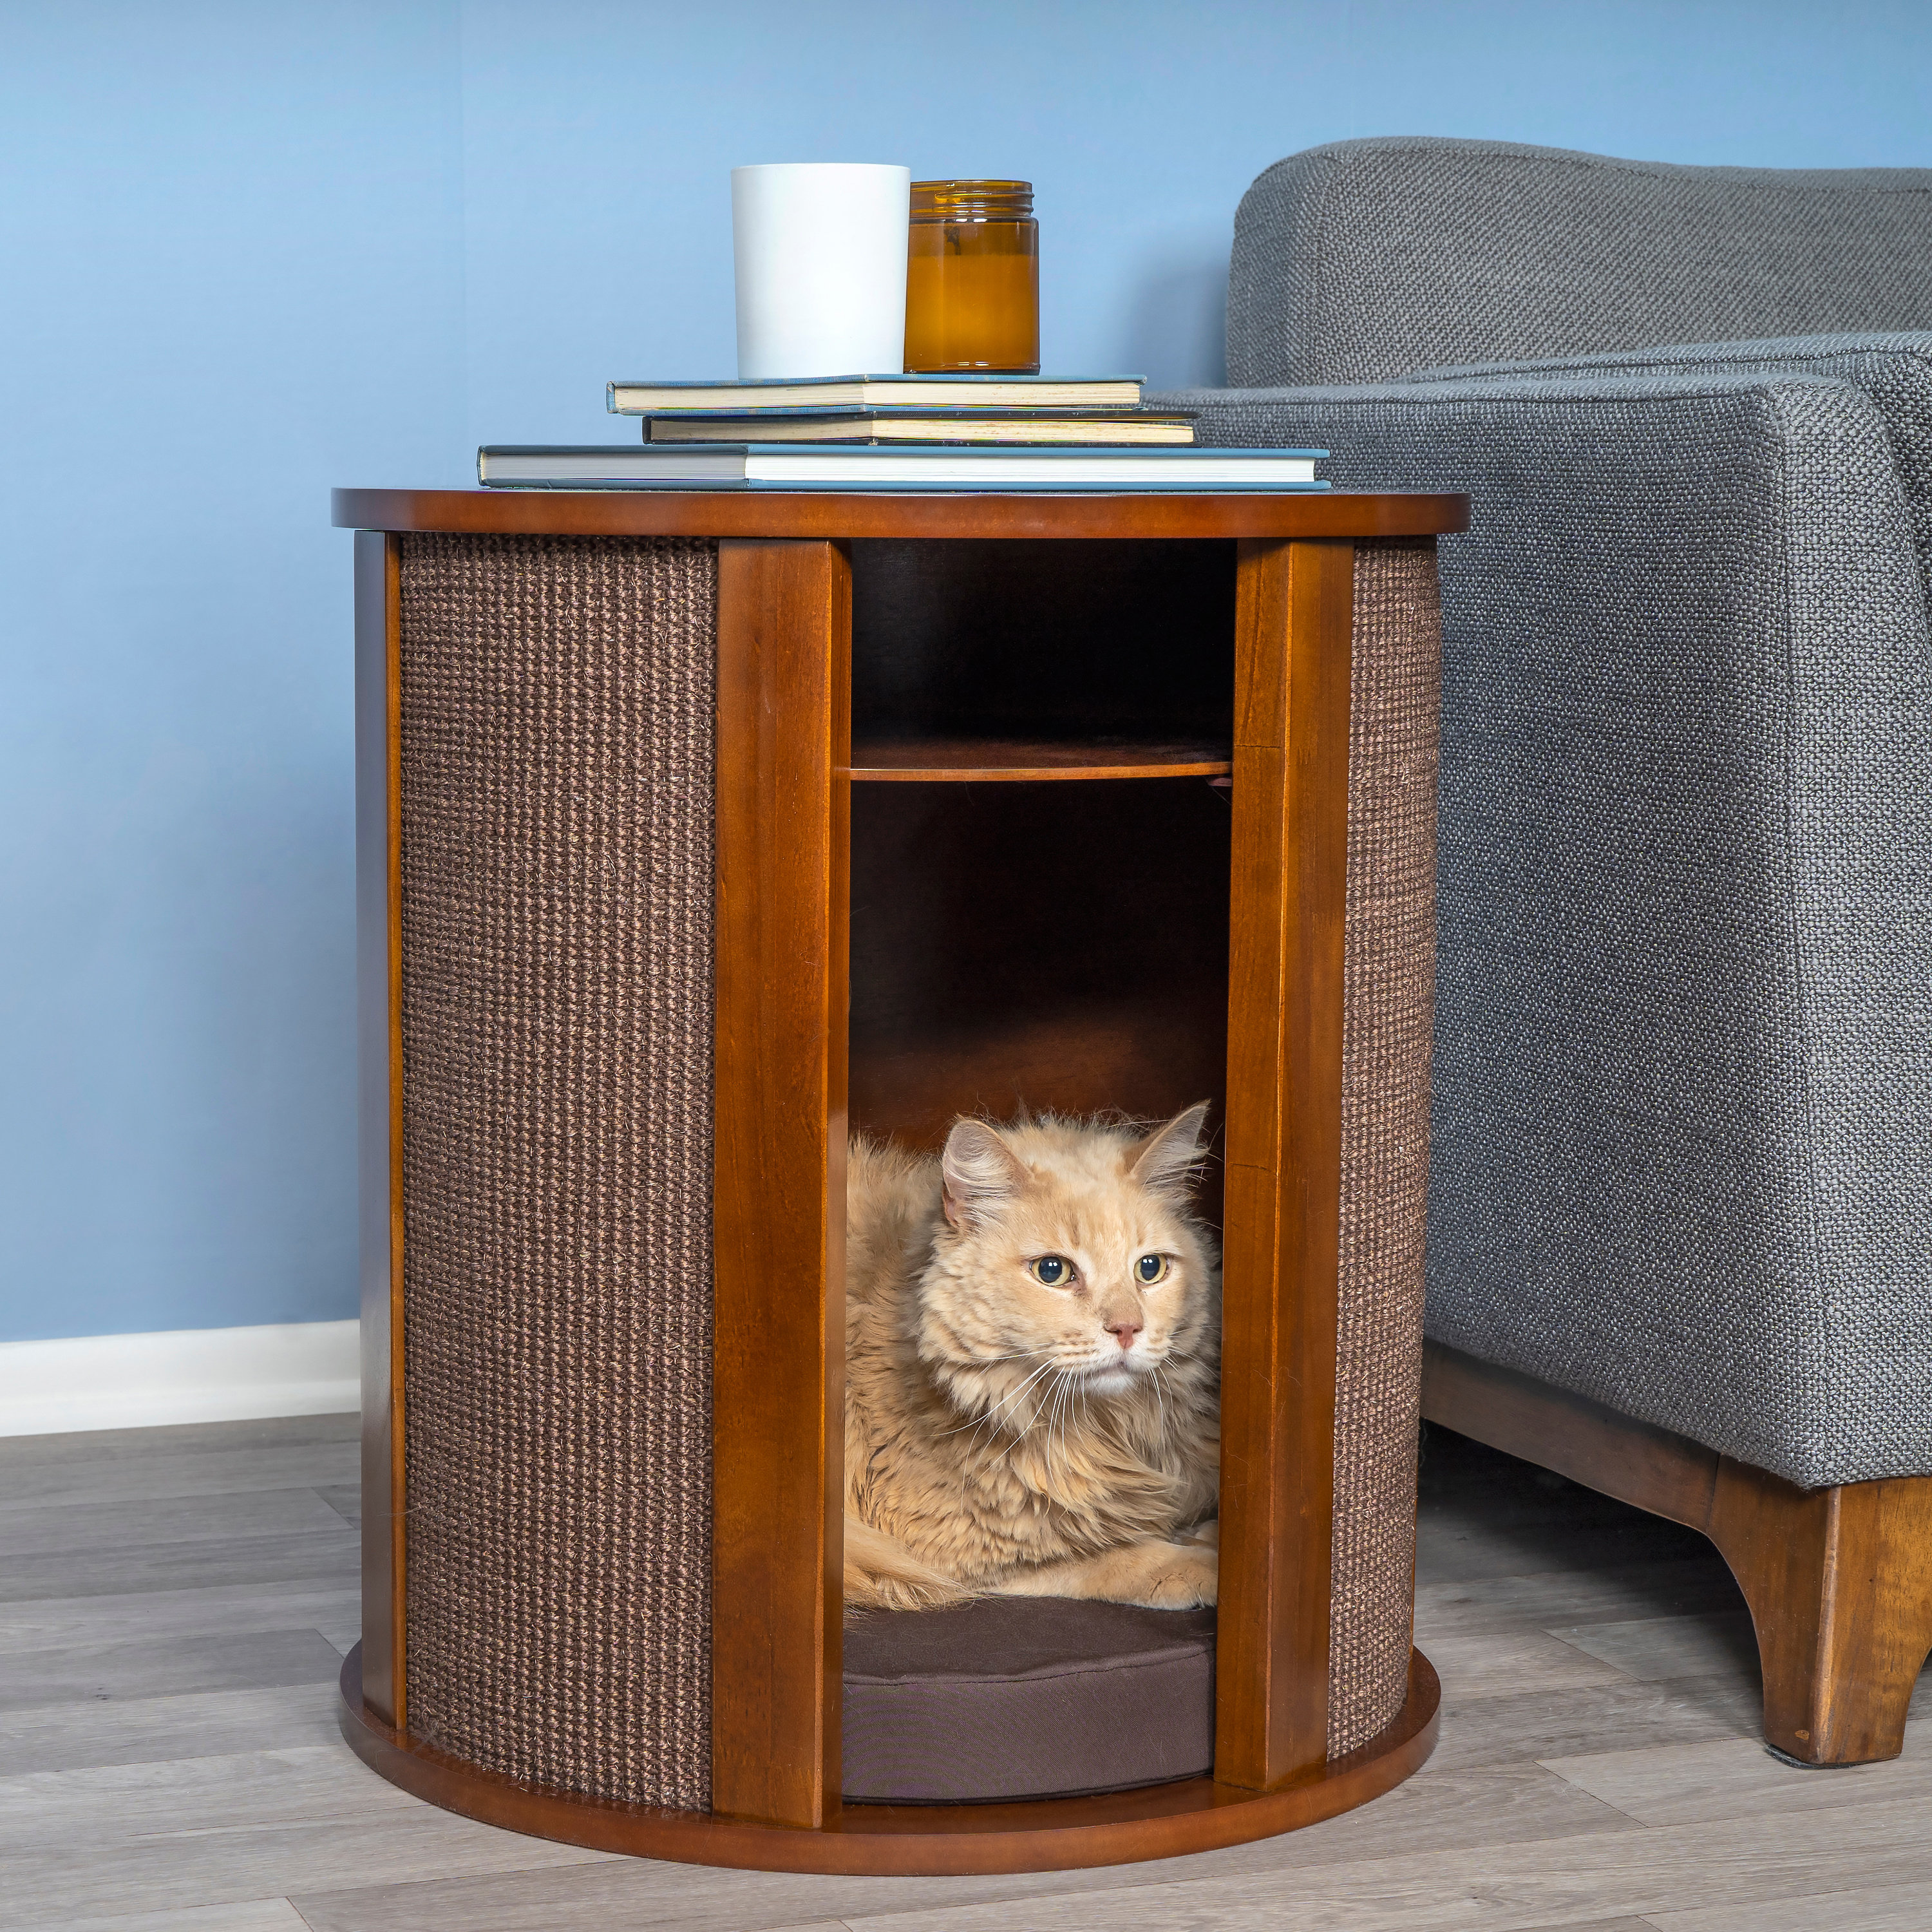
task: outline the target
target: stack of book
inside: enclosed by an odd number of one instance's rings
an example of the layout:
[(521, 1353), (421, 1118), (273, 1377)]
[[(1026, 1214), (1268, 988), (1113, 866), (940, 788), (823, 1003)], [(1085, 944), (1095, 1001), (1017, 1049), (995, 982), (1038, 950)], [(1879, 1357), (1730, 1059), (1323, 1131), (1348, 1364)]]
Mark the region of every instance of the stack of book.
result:
[(478, 452), (478, 480), (490, 487), (576, 490), (663, 487), (686, 488), (1308, 490), (1328, 488), (1314, 474), (1324, 451), (1196, 448), (1190, 415), (1144, 407), (1142, 378), (890, 374), (775, 380), (610, 383), (606, 400), (612, 413), (643, 418), (642, 443), (592, 446), (485, 446)]

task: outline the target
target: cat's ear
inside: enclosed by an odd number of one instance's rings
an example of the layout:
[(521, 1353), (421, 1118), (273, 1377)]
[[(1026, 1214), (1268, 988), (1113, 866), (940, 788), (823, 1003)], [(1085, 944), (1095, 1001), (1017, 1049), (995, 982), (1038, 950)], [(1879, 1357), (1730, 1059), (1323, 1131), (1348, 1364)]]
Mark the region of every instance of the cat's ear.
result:
[(1156, 1130), (1142, 1144), (1130, 1169), (1132, 1177), (1151, 1191), (1184, 1193), (1202, 1155), (1202, 1136), (1210, 1104), (1204, 1100), (1187, 1108)]
[(942, 1204), (946, 1219), (955, 1230), (963, 1232), (982, 1222), (1017, 1192), (1026, 1178), (1026, 1169), (998, 1133), (986, 1122), (964, 1118), (956, 1121), (948, 1136), (942, 1156)]

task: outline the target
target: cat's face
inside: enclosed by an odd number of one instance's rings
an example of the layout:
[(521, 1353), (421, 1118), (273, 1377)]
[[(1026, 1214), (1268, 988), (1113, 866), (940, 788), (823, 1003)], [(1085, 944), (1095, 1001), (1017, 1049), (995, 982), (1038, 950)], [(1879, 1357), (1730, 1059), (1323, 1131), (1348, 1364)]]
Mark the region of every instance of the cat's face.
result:
[(974, 1405), (990, 1385), (1016, 1389), (1036, 1374), (1040, 1384), (1070, 1384), (1088, 1397), (1118, 1394), (1151, 1379), (1163, 1362), (1198, 1343), (1210, 1312), (1213, 1276), (1205, 1244), (1189, 1216), (1186, 1191), (1207, 1107), (1202, 1102), (1146, 1138), (1118, 1128), (1052, 1120), (997, 1130), (976, 1120), (956, 1124), (942, 1162), (946, 1222), (920, 1289), (920, 1354), (957, 1399)]

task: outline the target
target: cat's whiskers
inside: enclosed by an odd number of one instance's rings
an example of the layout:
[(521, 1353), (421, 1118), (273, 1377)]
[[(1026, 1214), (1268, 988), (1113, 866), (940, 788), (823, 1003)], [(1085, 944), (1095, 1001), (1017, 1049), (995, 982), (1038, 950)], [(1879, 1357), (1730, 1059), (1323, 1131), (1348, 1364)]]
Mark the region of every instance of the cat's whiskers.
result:
[(1066, 1395), (1068, 1384), (1068, 1374), (1065, 1370), (1058, 1371), (1048, 1409), (1043, 1448), (1045, 1466), (1049, 1481), (1052, 1478), (1055, 1428)]
[[(1025, 1428), (1017, 1432), (1012, 1447), (1016, 1449), (1024, 1442), (1033, 1450), (1043, 1470), (1050, 1466), (1046, 1459), (1050, 1457), (1052, 1409), (1059, 1390), (1060, 1372), (1055, 1366), (1052, 1380), (1036, 1399)], [(1034, 1430), (1043, 1424), (1040, 1440), (1032, 1440)]]
[[(1052, 1370), (1053, 1364), (1049, 1360), (1022, 1382), (1018, 1386), (986, 1412), (976, 1419), (960, 1424), (956, 1429), (940, 1432), (942, 1437), (958, 1433), (971, 1426), (976, 1435), (990, 1424), (997, 1426), (1003, 1412), (1019, 1400), (1033, 1384)], [(965, 1447), (974, 1447), (970, 1442)]]
[(1025, 1422), (1013, 1431), (1013, 1447), (1028, 1437), (1044, 1420), (1047, 1425), (1044, 1434), (1050, 1439), (1052, 1412), (1064, 1370), (1050, 1358), (1018, 1393), (1030, 1397)]
[(1162, 1370), (1161, 1364), (1151, 1364), (1151, 1385), (1155, 1398), (1158, 1423), (1157, 1446), (1165, 1450), (1167, 1436), (1166, 1415), (1162, 1391)]
[(1068, 1436), (1069, 1426), (1073, 1421), (1076, 1398), (1083, 1393), (1082, 1379), (1070, 1374), (1063, 1376), (1064, 1399), (1059, 1414), (1061, 1461), (1064, 1473), (1070, 1470), (1072, 1456)]
[(1034, 1428), (1045, 1420), (1046, 1426), (1039, 1442), (1032, 1445), (1039, 1457), (1042, 1481), (1051, 1486), (1053, 1420), (1068, 1372), (1050, 1360), (1040, 1373), (1030, 1378), (1027, 1387), (1033, 1387), (1049, 1371), (1055, 1376), (1052, 1386), (1043, 1396), (1036, 1394), (1026, 1424), (1012, 1433), (1005, 1448), (993, 1459), (995, 1463), (1007, 1461), (1031, 1436)]

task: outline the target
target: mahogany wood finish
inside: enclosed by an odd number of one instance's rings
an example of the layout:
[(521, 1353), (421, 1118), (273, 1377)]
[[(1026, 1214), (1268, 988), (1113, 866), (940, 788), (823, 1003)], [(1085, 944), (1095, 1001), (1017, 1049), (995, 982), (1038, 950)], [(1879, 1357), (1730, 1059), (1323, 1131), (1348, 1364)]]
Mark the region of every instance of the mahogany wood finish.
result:
[(1423, 1408), (1429, 1420), (1708, 1535), (1731, 1567), (1752, 1614), (1764, 1676), (1766, 1739), (1777, 1750), (1808, 1765), (1842, 1766), (1898, 1756), (1912, 1690), (1932, 1647), (1932, 1477), (1888, 1479), (1804, 1491), (1766, 1471), (1522, 1374), (1431, 1342), (1426, 1351)]
[(1232, 772), (1232, 760), (1222, 749), (1211, 746), (974, 740), (867, 740), (854, 745), (849, 775), (854, 781), (907, 782), (1041, 782), (1216, 776)]
[(1402, 1781), (1426, 1761), (1436, 1742), (1440, 1691), (1436, 1673), (1420, 1652), (1412, 1652), (1407, 1699), (1394, 1721), (1371, 1744), (1267, 1794), (1202, 1778), (1099, 1797), (984, 1805), (848, 1806), (813, 1831), (596, 1800), (524, 1784), (476, 1768), (398, 1732), (368, 1709), (362, 1690), (358, 1649), (344, 1664), (338, 1720), (344, 1738), (364, 1762), (392, 1783), (441, 1807), (500, 1827), (610, 1852), (722, 1866), (788, 1871), (910, 1876), (969, 1875), (1066, 1869), (1171, 1857), (1251, 1841), (1306, 1826), (1364, 1804)]
[(1238, 578), (1222, 1420), (1221, 1549), (1216, 1674), (1216, 1774), (1223, 1781), (1266, 1791), (1306, 1772), (1326, 1756), (1340, 1209), (1343, 945), (1354, 549), (1346, 544), (1244, 542)]
[(333, 521), (340, 527), (404, 532), (818, 538), (1372, 538), (1435, 535), (1467, 529), (1469, 500), (1461, 494), (1400, 492), (1233, 494), (920, 493), (608, 490), (594, 491), (343, 489), (332, 492)]
[(1754, 1616), (1765, 1682), (1765, 1736), (1774, 1748), (1807, 1763), (1838, 1765), (1895, 1757), (1902, 1751), (1909, 1702), (1932, 1645), (1932, 1478), (1885, 1479), (1804, 1492), (1754, 1466), (1721, 1458), (1706, 1530), (1738, 1578)]
[(405, 1539), (403, 1456), (401, 1046), (400, 1038), (400, 542), (395, 536), (364, 530), (356, 537), (356, 690), (360, 1225), (363, 1640), (365, 1694), (375, 1712), (399, 1726), (407, 1721), (404, 1634)]
[[(852, 1123), (856, 1128), (934, 1147), (962, 1111), (1010, 1119), (1023, 1109), (1082, 1113), (1114, 1107), (1139, 1118), (1162, 1118), (1208, 1099), (1216, 1130), (1225, 1118), (1229, 807), (1199, 778), (1178, 782), (854, 787), (850, 1044)], [(1211, 1168), (1201, 1200), (1210, 1219), (1219, 1220), (1218, 1168)]]
[(818, 1827), (837, 1808), (839, 1786), (848, 878), (850, 574), (844, 548), (825, 542), (725, 541), (718, 557), (714, 1240), (712, 1803), (716, 1811), (793, 1827)]
[[(1009, 1120), (1023, 1112), (1084, 1114), (1112, 1105), (1136, 1119), (1163, 1120), (1204, 1099), (1216, 1127), (1225, 1119), (1225, 1016), (1197, 1005), (1162, 1004), (1125, 998), (1116, 1001), (1095, 999), (1024, 1020), (1017, 1017), (938, 1032), (914, 1043), (854, 1032), (850, 1072), (850, 1119), (855, 1128), (935, 1151), (962, 1112)], [(1211, 1226), (1220, 1225), (1222, 1194), (1220, 1163), (1210, 1155), (1194, 1195), (1196, 1208)]]
[[(365, 1092), (389, 1096), (368, 1118), (365, 1225), (370, 1594), (364, 1644), (344, 1672), (344, 1733), (368, 1762), (407, 1790), (491, 1822), (609, 1850), (787, 1870), (938, 1873), (1030, 1870), (1168, 1856), (1275, 1834), (1359, 1804), (1407, 1776), (1432, 1747), (1438, 1686), (1418, 1653), (1402, 1713), (1370, 1746), (1326, 1762), (1352, 542), (1464, 528), (1467, 499), (1450, 496), (1041, 496), (338, 491), (338, 521), (369, 526), (358, 538), (364, 1000), (392, 1023), (365, 1038)], [(675, 1814), (521, 1786), (457, 1762), (410, 1735), (402, 1674), (400, 1384), (400, 1282), (398, 744), (399, 531), (694, 536), (718, 539), (712, 1811)], [(1222, 1579), (1216, 1777), (1093, 1799), (986, 1807), (844, 1808), (840, 1804), (844, 1168), (847, 1122), (932, 1144), (959, 1110), (1117, 1107), (1156, 1118), (1207, 1096), (1227, 1127)], [(1202, 1205), (1220, 1219), (1221, 1173), (1211, 1168)]]

